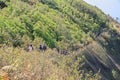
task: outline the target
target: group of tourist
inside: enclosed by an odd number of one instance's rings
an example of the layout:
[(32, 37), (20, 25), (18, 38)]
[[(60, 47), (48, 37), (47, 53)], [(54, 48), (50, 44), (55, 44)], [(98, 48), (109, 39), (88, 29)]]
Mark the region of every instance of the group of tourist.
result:
[[(44, 43), (43, 47), (41, 44), (38, 48), (38, 51), (44, 51), (48, 48), (47, 47)], [(32, 44), (31, 44), (27, 47), (27, 51), (33, 51), (34, 49)]]

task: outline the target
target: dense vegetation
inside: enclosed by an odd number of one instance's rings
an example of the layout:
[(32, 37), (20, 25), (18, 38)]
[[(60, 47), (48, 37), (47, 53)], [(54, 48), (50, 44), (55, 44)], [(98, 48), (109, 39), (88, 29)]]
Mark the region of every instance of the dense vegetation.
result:
[[(110, 80), (119, 80), (119, 68), (114, 63), (111, 58), (108, 57), (108, 55), (114, 54), (114, 57), (119, 54), (120, 50), (118, 43), (120, 43), (120, 38), (119, 32), (120, 28), (118, 23), (108, 15), (105, 14), (99, 9), (95, 6), (92, 6), (86, 3), (82, 0), (0, 0), (0, 57), (0, 68), (6, 65), (14, 64), (15, 72), (9, 71), (9, 77), (13, 80), (103, 80), (101, 79)], [(50, 48), (45, 52), (39, 52), (35, 49), (41, 44), (46, 44)], [(28, 44), (33, 44), (35, 50), (32, 52), (25, 52), (24, 49)], [(67, 51), (68, 55), (63, 55), (58, 53), (54, 48), (58, 48), (58, 49)], [(98, 64), (95, 67), (94, 64)], [(108, 71), (104, 69), (105, 67)], [(0, 80), (2, 79), (0, 76)], [(113, 67), (107, 67), (112, 66)], [(119, 61), (119, 57), (118, 58)]]
[(56, 46), (59, 44), (69, 43), (70, 45), (67, 46), (73, 45), (71, 44), (76, 43), (86, 43), (90, 41), (91, 40), (90, 35), (90, 34), (94, 33), (97, 34), (100, 30), (103, 27), (107, 27), (106, 17), (100, 10), (85, 3), (84, 1), (80, 0), (76, 0), (72, 1), (68, 0), (67, 1), (61, 0), (62, 1), (56, 0), (12, 0), (9, 2), (5, 1), (6, 7), (0, 11), (0, 26), (1, 30), (0, 35), (1, 38), (0, 43), (12, 44), (14, 46), (21, 46), (24, 41), (22, 40), (24, 36), (28, 36), (33, 42), (37, 36), (37, 38), (42, 38), (48, 45), (48, 46), (52, 48)]

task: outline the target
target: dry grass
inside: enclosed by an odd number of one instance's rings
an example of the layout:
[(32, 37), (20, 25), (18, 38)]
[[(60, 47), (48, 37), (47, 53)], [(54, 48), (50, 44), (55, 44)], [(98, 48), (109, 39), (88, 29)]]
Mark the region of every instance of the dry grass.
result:
[[(57, 53), (55, 50), (47, 49), (47, 51), (43, 52), (39, 52), (36, 50), (30, 52), (26, 52), (24, 49), (20, 48), (4, 47), (5, 48), (0, 48), (0, 69), (6, 73), (8, 74), (8, 78), (11, 80), (82, 80), (86, 78), (86, 80), (89, 78), (93, 79), (94, 77), (89, 74), (84, 73), (84, 70), (78, 70), (80, 69), (78, 68), (82, 67), (83, 61), (82, 57), (78, 56), (77, 58), (78, 54), (74, 54), (64, 55)], [(0, 80), (4, 80), (6, 79), (0, 78)], [(80, 72), (82, 71), (82, 73)]]

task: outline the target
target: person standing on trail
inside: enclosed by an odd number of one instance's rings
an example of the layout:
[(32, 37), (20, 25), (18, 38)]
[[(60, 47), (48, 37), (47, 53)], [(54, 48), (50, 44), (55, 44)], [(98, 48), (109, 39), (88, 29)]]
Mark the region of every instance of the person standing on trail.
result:
[(38, 50), (40, 51), (44, 50), (43, 49), (42, 45), (40, 45)]
[(43, 49), (44, 51), (48, 48), (47, 47), (44, 43)]
[(28, 47), (28, 51), (33, 51), (34, 50), (32, 45), (31, 43)]

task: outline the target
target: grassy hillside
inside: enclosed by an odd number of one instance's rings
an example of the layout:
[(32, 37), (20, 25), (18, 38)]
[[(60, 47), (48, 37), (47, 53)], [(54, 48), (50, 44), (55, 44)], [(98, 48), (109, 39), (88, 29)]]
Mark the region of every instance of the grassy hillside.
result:
[(7, 6), (7, 7), (1, 9), (0, 14), (0, 26), (1, 30), (2, 30), (0, 34), (1, 34), (0, 43), (12, 44), (14, 46), (20, 46), (25, 42), (21, 39), (23, 38), (24, 40), (24, 36), (28, 36), (33, 42), (37, 36), (37, 38), (42, 38), (48, 45), (48, 46), (52, 48), (56, 46), (60, 43), (64, 44), (65, 42), (67, 46), (67, 42), (68, 43), (72, 45), (74, 43), (86, 43), (90, 41), (91, 41), (90, 34), (95, 33), (94, 36), (99, 32), (102, 27), (108, 27), (106, 18), (107, 16), (103, 14), (100, 10), (85, 3), (84, 1), (80, 0), (75, 0), (71, 2), (70, 0), (66, 1), (62, 0), (61, 1), (57, 0), (11, 0), (10, 2), (4, 1)]
[[(2, 76), (1, 77), (2, 71), (4, 66), (13, 66), (8, 70), (3, 71), (13, 80), (119, 80), (120, 71), (119, 60), (120, 46), (119, 48), (120, 40), (120, 25), (113, 19), (108, 15), (105, 14), (99, 9), (95, 6), (92, 6), (86, 3), (82, 0), (0, 0), (0, 66), (1, 70), (0, 71), (0, 80), (4, 80)], [(37, 49), (40, 44), (47, 44), (48, 49), (44, 52), (38, 52)], [(27, 52), (24, 50), (28, 44), (33, 44), (34, 49), (35, 50), (31, 52)], [(56, 48), (60, 50), (62, 52), (57, 52)], [(62, 55), (66, 53), (68, 55)]]

